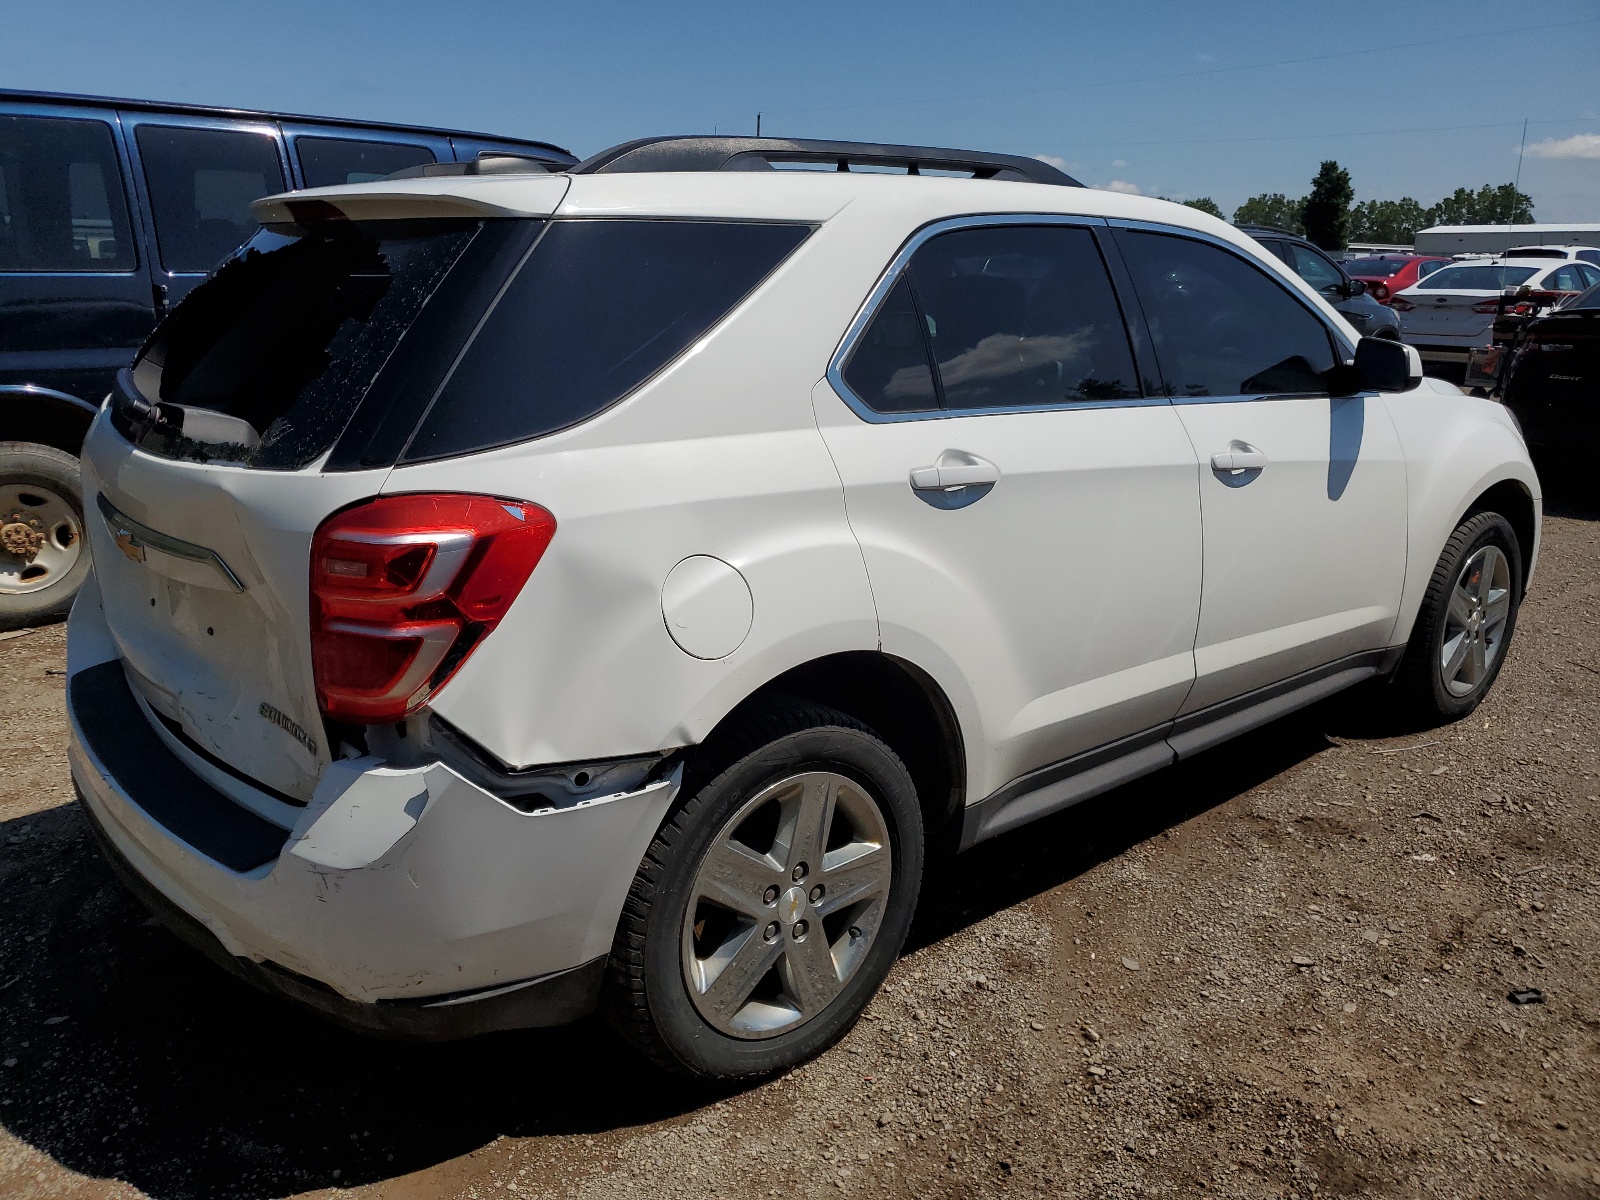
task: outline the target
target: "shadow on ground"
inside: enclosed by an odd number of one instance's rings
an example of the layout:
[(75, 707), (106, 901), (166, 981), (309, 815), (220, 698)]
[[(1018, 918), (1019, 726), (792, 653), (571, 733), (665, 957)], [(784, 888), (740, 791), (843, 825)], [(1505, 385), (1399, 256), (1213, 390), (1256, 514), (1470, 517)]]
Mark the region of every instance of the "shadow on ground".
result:
[[(641, 1062), (596, 1019), (559, 1031), (502, 1034), (439, 1047), (387, 1043), (344, 1032), (248, 989), (155, 926), (104, 866), (77, 807), (68, 806), (0, 824), (0, 1059), (0, 1126), (84, 1176), (122, 1179), (160, 1200), (275, 1197), (319, 1187), (368, 1183), (432, 1166), (508, 1136), (586, 1133), (664, 1119), (705, 1105), (718, 1093), (665, 1079)], [(1235, 797), (1328, 746), (1326, 731), (1342, 727), (1351, 706), (1325, 705), (992, 843), (931, 872), (911, 944), (924, 946), (1012, 904), (1060, 885), (1125, 848)]]

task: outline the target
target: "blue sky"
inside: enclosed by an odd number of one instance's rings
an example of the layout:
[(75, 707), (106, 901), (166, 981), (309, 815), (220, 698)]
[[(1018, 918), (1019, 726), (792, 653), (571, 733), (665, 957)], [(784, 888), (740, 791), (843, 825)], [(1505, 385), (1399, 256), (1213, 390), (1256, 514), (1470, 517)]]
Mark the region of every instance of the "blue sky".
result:
[(1351, 170), (1358, 198), (1413, 196), (1427, 204), (1455, 188), (1513, 179), (1524, 117), (1530, 121), (1521, 181), (1542, 220), (1600, 220), (1600, 6), (1592, 0), (1527, 0), (1523, 4), (1386, 2), (1201, 4), (1146, 0), (1085, 4), (1004, 3), (646, 4), (279, 0), (271, 4), (6, 0), (0, 8), (0, 85), (384, 119), (545, 138), (583, 155), (625, 139), (654, 133), (751, 132), (760, 109), (765, 133), (952, 145), (1048, 156), (1088, 183), (1180, 197), (1211, 195), (1227, 210), (1263, 190), (1303, 194), (1321, 159), (1334, 158)]

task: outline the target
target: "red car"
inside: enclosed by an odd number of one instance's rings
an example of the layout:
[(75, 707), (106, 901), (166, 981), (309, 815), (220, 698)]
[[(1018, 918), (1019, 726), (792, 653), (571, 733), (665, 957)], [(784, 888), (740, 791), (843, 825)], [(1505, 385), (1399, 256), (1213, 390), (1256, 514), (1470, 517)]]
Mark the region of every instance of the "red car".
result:
[(1368, 294), (1380, 303), (1388, 305), (1393, 294), (1412, 285), (1453, 260), (1446, 257), (1394, 254), (1346, 260), (1342, 265), (1351, 277), (1366, 282)]

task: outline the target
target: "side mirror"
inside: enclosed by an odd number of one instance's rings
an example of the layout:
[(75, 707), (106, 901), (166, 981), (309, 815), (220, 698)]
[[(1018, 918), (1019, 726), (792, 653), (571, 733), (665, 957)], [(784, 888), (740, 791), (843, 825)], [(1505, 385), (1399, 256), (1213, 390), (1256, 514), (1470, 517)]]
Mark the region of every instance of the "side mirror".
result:
[(1358, 343), (1354, 360), (1354, 374), (1360, 381), (1359, 390), (1372, 390), (1397, 393), (1411, 390), (1419, 386), (1423, 377), (1421, 357), (1413, 347), (1387, 338), (1363, 337)]
[(1343, 290), (1345, 296), (1352, 299), (1367, 292), (1367, 285), (1364, 280), (1354, 279), (1346, 279)]

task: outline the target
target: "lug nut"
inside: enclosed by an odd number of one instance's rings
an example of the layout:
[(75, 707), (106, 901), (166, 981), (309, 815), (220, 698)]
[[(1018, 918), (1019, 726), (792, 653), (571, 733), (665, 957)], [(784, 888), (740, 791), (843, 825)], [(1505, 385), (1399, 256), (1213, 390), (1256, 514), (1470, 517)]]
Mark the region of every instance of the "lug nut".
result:
[(779, 889), (774, 885), (766, 888), (763, 894), (763, 900), (765, 904), (769, 905), (774, 904), (779, 894)]
[(864, 935), (859, 926), (853, 926), (849, 928), (848, 933), (852, 941), (860, 939)]
[(802, 861), (795, 866), (792, 873), (792, 879), (796, 882), (803, 880), (806, 876), (808, 872), (808, 865)]
[(810, 889), (809, 898), (812, 903), (817, 903), (824, 897), (825, 890), (823, 885), (817, 884)]
[(805, 937), (808, 930), (808, 924), (804, 919), (796, 922), (793, 928), (793, 936), (797, 941), (801, 940)]
[(780, 927), (777, 921), (768, 923), (764, 931), (764, 937), (766, 941), (771, 941), (776, 939), (780, 932)]

